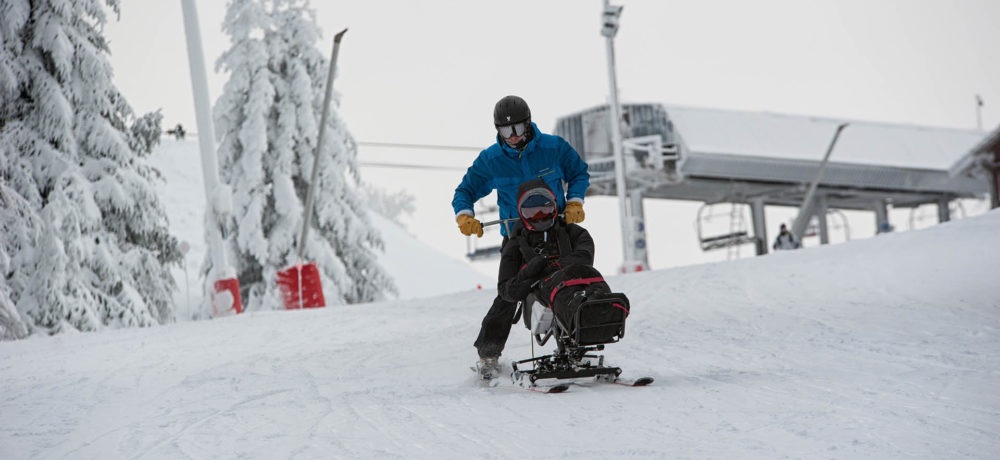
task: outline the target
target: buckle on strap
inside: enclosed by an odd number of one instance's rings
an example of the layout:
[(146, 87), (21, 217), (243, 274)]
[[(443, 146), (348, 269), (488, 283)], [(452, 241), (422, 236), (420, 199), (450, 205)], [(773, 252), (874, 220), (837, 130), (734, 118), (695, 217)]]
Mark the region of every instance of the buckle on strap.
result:
[(559, 290), (565, 287), (577, 285), (587, 285), (595, 283), (604, 281), (603, 277), (593, 277), (591, 278), (585, 278), (575, 279), (567, 281), (561, 282), (552, 290), (549, 301), (550, 305), (554, 303), (554, 298)]

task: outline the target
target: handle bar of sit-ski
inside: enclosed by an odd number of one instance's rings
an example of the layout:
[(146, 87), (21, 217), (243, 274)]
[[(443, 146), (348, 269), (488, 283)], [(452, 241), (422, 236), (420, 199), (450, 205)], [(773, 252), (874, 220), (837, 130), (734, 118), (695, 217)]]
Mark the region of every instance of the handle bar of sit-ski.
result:
[[(509, 223), (516, 222), (520, 220), (520, 218), (510, 218), (506, 219), (500, 219), (481, 223), (482, 227), (486, 227), (499, 224), (504, 224)], [(565, 214), (559, 214), (559, 217), (565, 217)]]
[[(521, 218), (509, 218), (507, 219), (500, 219), (483, 223), (480, 225), (484, 228), (488, 226), (499, 224), (503, 224), (507, 229), (507, 233), (510, 234), (511, 232), (510, 223), (519, 221)], [(560, 217), (566, 218), (564, 214), (558, 214), (559, 218)]]
[(510, 218), (508, 219), (500, 219), (492, 221), (485, 222), (481, 223), (482, 227), (486, 227), (499, 224), (505, 224), (511, 222), (515, 222), (521, 219), (517, 218)]

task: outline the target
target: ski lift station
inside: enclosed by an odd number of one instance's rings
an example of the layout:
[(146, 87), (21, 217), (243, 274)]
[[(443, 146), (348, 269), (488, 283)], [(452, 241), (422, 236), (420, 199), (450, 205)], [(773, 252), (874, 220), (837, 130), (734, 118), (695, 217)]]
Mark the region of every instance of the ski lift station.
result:
[[(758, 255), (767, 253), (768, 243), (764, 206), (783, 206), (799, 208), (799, 215), (791, 231), (800, 237), (812, 219), (822, 244), (829, 243), (828, 213), (838, 210), (871, 210), (876, 233), (891, 228), (887, 208), (913, 208), (927, 204), (936, 205), (938, 222), (950, 220), (949, 204), (956, 199), (981, 197), (988, 192), (987, 182), (964, 175), (949, 174), (949, 169), (985, 137), (979, 131), (774, 114), (646, 104), (622, 104), (622, 127), (625, 178), (632, 229), (632, 251), (645, 261), (645, 234), (642, 198), (654, 198), (703, 202), (703, 209), (717, 204), (747, 205), (752, 226), (733, 221), (726, 231), (703, 235), (699, 224), (699, 237), (704, 251), (754, 243)], [(616, 196), (613, 149), (607, 104), (558, 118), (555, 134), (567, 139), (589, 165), (591, 176), (589, 194)]]
[(990, 208), (1000, 208), (1000, 126), (989, 134), (969, 152), (953, 164), (949, 171), (952, 176), (962, 176), (989, 182)]

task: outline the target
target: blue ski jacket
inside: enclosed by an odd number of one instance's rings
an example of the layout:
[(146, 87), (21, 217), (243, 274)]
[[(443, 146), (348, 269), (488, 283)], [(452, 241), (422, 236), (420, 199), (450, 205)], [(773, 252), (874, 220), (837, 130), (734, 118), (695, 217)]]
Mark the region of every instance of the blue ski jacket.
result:
[[(517, 190), (520, 183), (537, 178), (542, 179), (556, 195), (560, 212), (564, 210), (567, 200), (582, 202), (589, 185), (588, 166), (568, 142), (559, 136), (544, 134), (539, 131), (536, 124), (532, 122), (535, 137), (520, 151), (507, 145), (498, 135), (495, 143), (481, 152), (469, 168), (455, 191), (452, 204), (455, 214), (465, 214), (474, 215), (474, 203), (496, 189), (500, 219), (517, 218)], [(507, 229), (501, 224), (501, 233), (507, 237)]]

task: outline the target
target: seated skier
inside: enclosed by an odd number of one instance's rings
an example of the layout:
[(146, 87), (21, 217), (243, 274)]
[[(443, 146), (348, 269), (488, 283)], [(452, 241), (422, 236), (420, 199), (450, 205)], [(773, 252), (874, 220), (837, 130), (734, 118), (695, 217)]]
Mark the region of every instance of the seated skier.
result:
[[(540, 280), (570, 265), (593, 265), (595, 245), (588, 231), (577, 224), (568, 224), (557, 214), (556, 197), (543, 180), (535, 179), (519, 185), (517, 210), (521, 220), (513, 227), (512, 236), (502, 252), (498, 278), (498, 293), (507, 302), (523, 301), (532, 291)], [(525, 310), (525, 315), (531, 314)]]
[(508, 238), (503, 246), (498, 277), (498, 298), (503, 301), (500, 305), (509, 305), (510, 309), (492, 309), (483, 321), (480, 336), (476, 343), (478, 348), (494, 350), (497, 357), (482, 358), (477, 364), (477, 370), (484, 379), (492, 378), (499, 374), (498, 358), (503, 349), (511, 329), (511, 319), (515, 312), (514, 305), (525, 298), (532, 289), (532, 285), (565, 265), (574, 264), (593, 265), (594, 243), (586, 229), (575, 224), (568, 224), (558, 216), (558, 202), (555, 195), (542, 179), (533, 179), (519, 185), (516, 197), (517, 210), (520, 220), (508, 229)]
[[(629, 314), (630, 304), (625, 294), (613, 292), (593, 265), (595, 244), (589, 232), (579, 225), (567, 223), (559, 217), (554, 194), (542, 180), (531, 180), (520, 185), (517, 197), (517, 209), (520, 220), (512, 229), (510, 238), (502, 250), (498, 279), (498, 295), (506, 302), (521, 304), (526, 326), (531, 329), (538, 344), (543, 346), (550, 337), (555, 337), (557, 349), (551, 354), (514, 362), (512, 377), (517, 381), (533, 385), (536, 380), (594, 377), (619, 383), (620, 367), (603, 366), (603, 356), (595, 364), (590, 353), (604, 348), (593, 347), (616, 342), (624, 336), (625, 321)], [(506, 324), (493, 326), (499, 331), (502, 327), (505, 341), (511, 325), (508, 318)], [(645, 385), (653, 381), (644, 377), (627, 384)], [(520, 370), (516, 365), (531, 362), (531, 369)]]

